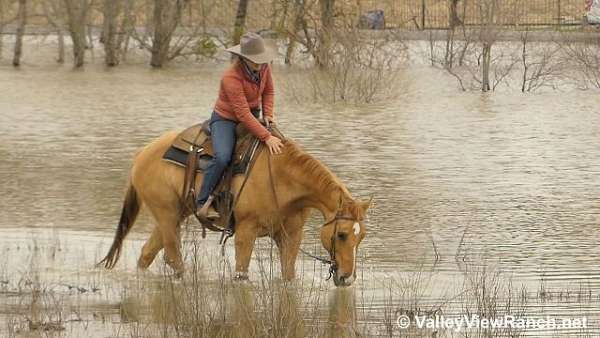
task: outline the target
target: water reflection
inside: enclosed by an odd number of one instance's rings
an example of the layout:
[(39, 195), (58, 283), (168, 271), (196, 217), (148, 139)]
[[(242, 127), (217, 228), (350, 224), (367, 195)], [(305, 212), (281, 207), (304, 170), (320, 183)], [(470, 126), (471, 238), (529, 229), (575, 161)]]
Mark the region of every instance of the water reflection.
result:
[[(378, 295), (370, 305), (383, 304), (379, 281), (432, 267), (435, 261), (434, 244), (441, 257), (435, 269), (437, 283), (454, 283), (464, 260), (474, 256), (490, 256), (499, 270), (536, 289), (541, 277), (551, 290), (572, 290), (583, 284), (594, 294), (589, 309), (596, 307), (600, 284), (600, 254), (598, 250), (600, 215), (600, 151), (597, 146), (600, 135), (597, 96), (584, 92), (573, 92), (527, 95), (516, 93), (462, 93), (455, 90), (454, 81), (426, 67), (413, 67), (404, 74), (407, 88), (395, 101), (356, 108), (293, 102), (278, 92), (277, 109), (281, 129), (336, 172), (356, 197), (376, 196), (368, 221), (369, 234), (360, 249), (359, 284)], [(27, 256), (15, 246), (26, 247), (33, 237), (28, 231), (49, 232), (50, 254), (42, 259), (53, 274), (76, 273), (93, 265), (95, 253), (79, 249), (83, 235), (86, 247), (104, 251), (116, 224), (132, 156), (136, 150), (167, 130), (181, 129), (207, 117), (214, 102), (222, 65), (174, 68), (155, 73), (142, 66), (126, 65), (108, 73), (92, 66), (84, 72), (73, 72), (51, 66), (17, 71), (0, 66), (0, 191), (2, 242), (9, 248), (11, 268), (1, 271), (8, 276), (18, 266), (27, 266)], [(118, 274), (133, 270), (140, 243), (130, 240), (147, 238), (153, 220), (143, 216), (131, 233)], [(356, 312), (340, 310), (355, 301), (336, 289), (331, 300), (324, 317), (355, 327)], [(286, 319), (295, 316), (297, 295), (278, 295), (281, 308), (274, 317)], [(255, 301), (236, 310), (233, 299), (225, 303), (245, 318), (257, 314), (248, 308), (260, 308), (262, 303)], [(319, 250), (318, 231), (308, 226), (303, 246)], [(287, 69), (278, 66), (275, 79), (284, 87)], [(293, 329), (310, 334), (310, 329), (297, 322)], [(300, 263), (312, 268), (312, 261), (303, 258)], [(81, 260), (73, 264), (72, 257)]]
[(329, 323), (329, 328), (328, 337), (355, 337), (360, 336), (356, 321), (356, 305), (354, 293), (354, 288), (349, 287), (347, 288), (338, 288), (331, 291), (329, 295), (329, 313), (328, 317)]

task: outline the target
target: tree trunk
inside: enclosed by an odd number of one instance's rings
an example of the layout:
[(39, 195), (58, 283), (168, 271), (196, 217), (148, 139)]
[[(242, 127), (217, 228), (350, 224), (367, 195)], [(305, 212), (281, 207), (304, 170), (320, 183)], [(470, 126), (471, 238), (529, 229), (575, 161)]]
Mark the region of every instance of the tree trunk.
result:
[[(0, 22), (0, 60), (2, 59), (3, 49), (3, 26)], [(1, 21), (1, 17), (0, 19)]]
[(491, 59), (492, 47), (495, 42), (495, 20), (497, 0), (488, 0), (485, 4), (485, 18), (483, 40), (483, 46), (482, 85), (482, 89), (485, 93), (491, 89), (490, 82)]
[(279, 11), (278, 4), (279, 0), (271, 0), (271, 12), (270, 10), (271, 15), (270, 30), (275, 30), (277, 25), (277, 20), (279, 15)]
[[(150, 39), (151, 41), (151, 35), (154, 30), (153, 8), (153, 1), (151, 0), (145, 0), (145, 29), (143, 38), (143, 42), (145, 43)], [(139, 47), (142, 48), (144, 47)]]
[(116, 66), (119, 62), (117, 52), (117, 48), (115, 43), (116, 35), (116, 21), (118, 13), (118, 0), (105, 0), (104, 5), (104, 9), (103, 13), (104, 17), (103, 30), (103, 35), (105, 55), (105, 64), (110, 67)]
[(482, 73), (482, 91), (486, 92), (491, 89), (490, 84), (490, 74), (491, 54), (492, 44), (487, 42), (483, 42)]
[(169, 59), (170, 41), (175, 30), (181, 21), (182, 14), (185, 7), (185, 2), (182, 0), (155, 0), (154, 5), (154, 36), (152, 48), (151, 66), (159, 68), (163, 66)]
[(0, 59), (2, 59), (3, 47), (3, 39), (4, 21), (4, 4), (2, 0), (0, 0)]
[(316, 62), (319, 67), (323, 68), (328, 66), (329, 62), (329, 50), (331, 42), (331, 35), (334, 27), (334, 10), (335, 0), (319, 0), (321, 9), (321, 28), (318, 35), (319, 37), (319, 49), (318, 47)]
[(451, 29), (447, 31), (446, 50), (445, 49), (444, 66), (451, 70), (454, 64), (454, 47), (455, 29)]
[(129, 41), (131, 34), (131, 30), (135, 28), (132, 27), (131, 21), (133, 6), (133, 0), (127, 0), (125, 3), (125, 7), (123, 10), (123, 15), (116, 44), (117, 53), (119, 60), (125, 61), (128, 49)]
[(166, 33), (164, 28), (165, 24), (165, 13), (167, 10), (165, 4), (165, 0), (154, 0), (154, 18), (153, 22), (154, 30), (154, 34), (151, 55), (151, 66), (156, 68), (162, 67), (166, 60), (167, 59), (169, 43), (165, 34)]
[(247, 14), (247, 10), (249, 2), (249, 0), (239, 0), (236, 17), (234, 24), (234, 30), (232, 39), (234, 45), (240, 44), (240, 39), (244, 32), (245, 28), (245, 23)]
[(27, 19), (27, 0), (19, 0), (18, 15), (18, 24), (16, 32), (16, 40), (15, 44), (13, 62), (13, 66), (17, 67), (20, 65), (20, 61), (22, 54), (22, 44), (23, 36), (25, 31), (25, 27)]
[(89, 4), (88, 0), (64, 0), (67, 12), (69, 30), (73, 44), (74, 67), (82, 67), (84, 64), (86, 43), (85, 20)]
[(56, 31), (58, 42), (58, 55), (57, 62), (62, 64), (64, 61), (65, 52), (64, 51), (64, 36), (63, 25), (60, 18), (56, 19), (53, 16), (61, 12), (59, 3), (54, 2), (42, 1), (44, 13), (48, 22)]
[(293, 0), (284, 0), (282, 4), (283, 8), (282, 9), (282, 15), (280, 19), (276, 28), (276, 31), (279, 32), (283, 30), (286, 26), (286, 23), (288, 19), (289, 9), (289, 2)]
[(301, 29), (302, 25), (302, 21), (304, 20), (304, 0), (294, 0), (294, 23), (292, 29), (292, 33), (288, 34), (289, 38), (289, 43), (286, 51), (285, 60), (285, 64), (291, 64), (291, 60), (297, 43), (297, 35)]
[(62, 29), (60, 28), (59, 27), (57, 32), (58, 38), (58, 57), (57, 62), (62, 64), (63, 62), (64, 64), (65, 54), (64, 33)]
[(86, 29), (86, 49), (91, 49), (93, 54), (94, 45), (93, 42), (93, 32), (92, 25), (88, 24), (89, 25), (85, 25)]

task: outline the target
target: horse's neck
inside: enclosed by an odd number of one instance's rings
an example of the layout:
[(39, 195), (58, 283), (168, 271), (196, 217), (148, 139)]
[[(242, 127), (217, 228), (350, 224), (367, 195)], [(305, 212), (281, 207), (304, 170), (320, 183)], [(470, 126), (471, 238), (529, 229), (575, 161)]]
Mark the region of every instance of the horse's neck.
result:
[[(343, 202), (351, 198), (347, 189), (324, 165), (320, 163), (314, 166), (311, 170), (299, 170), (288, 163), (284, 164), (283, 170), (279, 171), (282, 175), (287, 175), (288, 181), (294, 183), (295, 187), (292, 188), (291, 200), (296, 200), (301, 208), (313, 208), (319, 210), (325, 219), (329, 219), (335, 216)], [(311, 161), (319, 161), (313, 157)]]
[(308, 194), (304, 196), (303, 201), (306, 206), (312, 208), (319, 210), (322, 214), (324, 218), (328, 220), (334, 217), (340, 207), (340, 196), (342, 193), (342, 189), (333, 190), (327, 191), (319, 189), (315, 184), (314, 189), (309, 190)]

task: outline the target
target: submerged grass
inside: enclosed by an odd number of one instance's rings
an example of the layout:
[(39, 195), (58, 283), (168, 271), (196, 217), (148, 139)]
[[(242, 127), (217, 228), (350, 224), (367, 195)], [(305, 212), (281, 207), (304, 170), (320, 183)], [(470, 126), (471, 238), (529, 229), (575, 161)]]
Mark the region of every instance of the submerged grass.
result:
[[(436, 328), (418, 328), (414, 325), (406, 329), (399, 329), (398, 318), (405, 315), (414, 322), (417, 317), (434, 320), (438, 317), (455, 318), (466, 315), (493, 320), (505, 315), (541, 317), (539, 303), (548, 308), (579, 304), (581, 315), (595, 316), (588, 309), (599, 300), (591, 286), (582, 284), (573, 290), (551, 290), (543, 276), (537, 289), (530, 291), (493, 267), (487, 261), (470, 259), (462, 267), (459, 282), (440, 279), (436, 269), (426, 265), (416, 266), (412, 272), (399, 273), (376, 281), (361, 274), (353, 288), (336, 288), (321, 276), (319, 267), (314, 265), (311, 272), (303, 265), (302, 278), (292, 282), (281, 280), (274, 246), (269, 242), (259, 245), (254, 258), (257, 263), (251, 282), (237, 282), (232, 279), (233, 273), (229, 260), (207, 250), (204, 242), (193, 238), (184, 241), (184, 251), (187, 257), (187, 271), (183, 279), (175, 279), (163, 263), (157, 273), (137, 273), (95, 271), (85, 277), (77, 276), (78, 284), (57, 284), (44, 277), (45, 267), (39, 264), (40, 256), (53, 251), (52, 246), (43, 249), (34, 243), (28, 267), (17, 274), (9, 273), (7, 260), (0, 262), (0, 280), (6, 281), (0, 285), (0, 321), (0, 337), (29, 337), (265, 337), (518, 337), (532, 335), (528, 330), (515, 328), (474, 328), (458, 332)], [(567, 331), (569, 337), (591, 337), (598, 332), (591, 326), (587, 329)], [(564, 336), (564, 331), (542, 333), (547, 337)], [(128, 275), (115, 282), (115, 275)], [(80, 267), (82, 273), (90, 268)], [(438, 291), (434, 297), (432, 290)]]

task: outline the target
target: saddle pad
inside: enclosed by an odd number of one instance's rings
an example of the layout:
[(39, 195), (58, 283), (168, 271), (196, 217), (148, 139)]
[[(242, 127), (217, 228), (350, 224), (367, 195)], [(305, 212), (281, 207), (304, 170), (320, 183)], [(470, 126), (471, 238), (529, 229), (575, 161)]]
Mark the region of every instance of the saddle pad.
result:
[[(210, 134), (209, 121), (204, 121), (204, 122), (192, 126), (186, 129), (179, 134), (173, 142), (172, 146), (181, 150), (189, 151), (191, 145), (194, 144), (197, 146), (201, 146), (207, 139)], [(200, 131), (203, 133), (199, 135)]]
[[(185, 168), (187, 166), (187, 162), (188, 152), (179, 149), (172, 145), (165, 153), (162, 159), (166, 161)], [(198, 157), (196, 172), (204, 172), (207, 168), (209, 164), (213, 157), (207, 154), (203, 154)], [(233, 176), (237, 175), (244, 174), (249, 163), (248, 164), (249, 159), (245, 159), (245, 161), (237, 161), (233, 165), (232, 169)]]
[[(173, 146), (171, 146), (165, 153), (163, 156), (163, 160), (167, 161), (182, 167), (186, 167), (187, 163), (188, 152), (179, 149)], [(207, 155), (199, 156), (197, 163), (196, 172), (201, 172), (205, 171), (212, 158), (211, 156)]]

